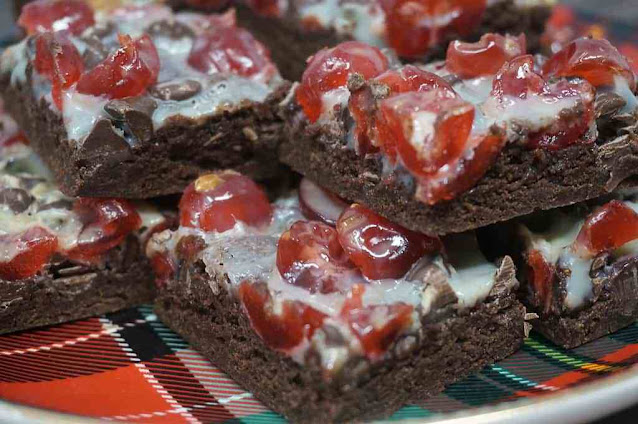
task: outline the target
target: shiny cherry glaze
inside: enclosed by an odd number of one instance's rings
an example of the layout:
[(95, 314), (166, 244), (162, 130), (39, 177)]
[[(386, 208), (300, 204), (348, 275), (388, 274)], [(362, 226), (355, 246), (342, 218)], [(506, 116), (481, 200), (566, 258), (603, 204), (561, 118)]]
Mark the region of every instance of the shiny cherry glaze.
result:
[(592, 214), (588, 216), (573, 245), (573, 249), (579, 256), (587, 258), (593, 257), (603, 252), (612, 251), (634, 240), (638, 239), (638, 214), (632, 209), (621, 201), (617, 200), (613, 200), (608, 203), (595, 210)]
[(303, 74), (300, 85), (296, 88), (296, 98), (310, 121), (315, 123), (322, 113), (323, 105), (323, 94), (347, 85), (348, 79), (351, 74), (357, 73), (367, 80), (378, 75), (387, 69), (389, 64), (387, 58), (378, 48), (356, 41), (348, 41), (329, 49), (322, 49), (309, 59), (308, 65)]
[(606, 39), (580, 38), (573, 41), (549, 58), (543, 66), (543, 76), (548, 77), (581, 77), (596, 87), (603, 86), (611, 86), (615, 84), (614, 77), (619, 76), (624, 78), (632, 91), (636, 89), (635, 75), (625, 57), (612, 45)]
[(339, 242), (337, 231), (332, 227), (317, 221), (297, 221), (285, 232), (281, 236), (278, 244), (276, 264), (279, 271), (284, 280), (291, 284), (305, 288), (312, 293), (318, 292), (323, 294), (343, 291), (352, 281), (356, 281), (356, 272), (352, 264), (348, 261), (348, 257)]
[(273, 310), (272, 299), (266, 283), (243, 281), (239, 287), (239, 298), (250, 320), (252, 327), (262, 339), (266, 345), (274, 349), (283, 350), (289, 350), (297, 346), (306, 338), (311, 338), (315, 330), (322, 326), (325, 315), (311, 307), (300, 302), (285, 300), (281, 307), (281, 313), (277, 313)]
[(121, 243), (131, 233), (140, 228), (142, 221), (134, 206), (128, 201), (123, 199), (91, 198), (78, 198), (74, 203), (73, 210), (82, 224), (82, 229), (78, 237), (78, 244), (73, 248), (63, 253), (68, 257), (81, 262), (94, 262), (100, 259), (102, 255)]
[(352, 330), (356, 335), (361, 343), (367, 357), (374, 359), (384, 355), (392, 344), (398, 337), (402, 333), (412, 325), (412, 318), (413, 306), (403, 303), (395, 303), (390, 305), (372, 305), (359, 309), (353, 309), (348, 312), (346, 317)]
[(383, 0), (381, 3), (386, 13), (386, 22), (388, 42), (397, 52), (400, 56), (412, 58), (424, 55), (432, 47), (443, 41), (446, 35), (452, 32), (461, 36), (465, 36), (471, 33), (480, 22), (486, 7), (486, 0), (447, 0), (443, 1), (431, 0)]
[(319, 221), (334, 227), (342, 212), (348, 207), (348, 203), (336, 195), (319, 186), (307, 178), (303, 178), (300, 184), (298, 192), (300, 208), (304, 216), (310, 220)]
[(51, 82), (52, 88), (52, 97), (55, 104), (60, 111), (63, 107), (62, 95), (63, 91), (68, 89), (80, 79), (84, 69), (83, 59), (74, 45), (69, 39), (67, 33), (63, 32), (47, 32), (37, 35), (35, 42), (36, 51), (35, 55), (34, 66), (37, 71)]
[(499, 102), (507, 107), (511, 101), (506, 100), (508, 95), (523, 100), (537, 95), (541, 102), (551, 103), (563, 99), (571, 99), (575, 101), (576, 107), (571, 111), (567, 110), (559, 115), (552, 124), (538, 132), (528, 135), (528, 146), (532, 148), (540, 147), (551, 150), (558, 150), (580, 142), (592, 142), (584, 137), (594, 120), (594, 110), (595, 90), (587, 81), (580, 79), (560, 79), (547, 83), (542, 76), (534, 71), (533, 59), (531, 55), (525, 55), (508, 62), (500, 69), (494, 80), (491, 95), (497, 98)]
[(475, 110), (471, 104), (456, 97), (451, 97), (447, 90), (438, 89), (425, 92), (410, 92), (390, 97), (380, 103), (377, 125), (379, 142), (389, 152), (393, 142), (400, 158), (407, 169), (417, 177), (423, 177), (431, 174), (460, 156), (465, 149), (474, 119)]
[(26, 30), (29, 35), (49, 31), (68, 31), (76, 35), (80, 34), (85, 29), (95, 24), (93, 12), (90, 6), (83, 1), (79, 0), (36, 0), (23, 6), (17, 23)]
[(411, 231), (396, 224), (358, 204), (353, 204), (343, 212), (337, 224), (337, 230), (339, 242), (348, 255), (351, 261), (360, 269), (364, 276), (374, 280), (387, 279), (394, 279), (403, 277), (417, 260), (426, 254), (439, 250), (440, 242), (438, 238), (432, 238), (422, 234)]
[[(402, 93), (413, 91), (425, 91), (438, 90), (452, 98), (457, 96), (450, 84), (437, 75), (411, 65), (407, 65), (398, 70), (388, 70), (370, 81), (368, 87), (352, 93), (349, 100), (349, 108), (356, 125), (355, 130), (357, 141), (358, 153), (363, 154), (375, 152), (377, 147), (381, 148), (393, 162), (396, 157), (396, 146), (393, 134), (377, 134), (379, 130), (376, 125), (378, 101), (373, 94), (372, 87), (387, 89), (375, 91), (387, 91), (386, 98)], [(373, 139), (380, 145), (373, 146)], [(381, 138), (386, 143), (380, 143)], [(385, 130), (381, 127), (380, 131)]]
[(200, 228), (205, 231), (223, 232), (232, 229), (238, 221), (253, 227), (260, 227), (268, 225), (272, 218), (272, 207), (264, 191), (254, 182), (249, 178), (231, 170), (225, 170), (202, 176), (188, 186), (185, 190), (179, 204), (181, 226)]
[(553, 286), (556, 276), (556, 270), (554, 265), (547, 262), (540, 251), (532, 249), (526, 253), (527, 277), (533, 288), (534, 296), (538, 305), (543, 311), (548, 312), (552, 302)]
[(155, 83), (159, 74), (160, 66), (159, 56), (151, 38), (146, 34), (133, 41), (129, 35), (118, 35), (121, 47), (109, 55), (105, 60), (83, 75), (77, 83), (77, 92), (98, 96), (104, 96), (110, 99), (116, 99), (143, 94), (149, 86)]
[(483, 177), (489, 168), (493, 165), (505, 144), (505, 135), (498, 131), (492, 130), (487, 134), (479, 134), (471, 136), (462, 155), (439, 169), (433, 174), (417, 179), (417, 190), (415, 196), (418, 200), (430, 205), (453, 199), (470, 189)]
[(196, 37), (188, 59), (189, 65), (201, 72), (208, 74), (223, 73), (230, 73), (245, 77), (256, 77), (260, 76), (263, 81), (267, 82), (276, 73), (276, 69), (270, 58), (270, 52), (245, 29), (232, 26), (213, 26)]
[(58, 244), (57, 237), (44, 228), (40, 227), (32, 227), (20, 233), (0, 235), (0, 250), (5, 251), (11, 251), (16, 250), (17, 254), (7, 262), (0, 262), (0, 278), (6, 280), (13, 281), (31, 277), (37, 274), (50, 260), (57, 248)]
[(494, 75), (501, 67), (505, 62), (526, 53), (526, 38), (523, 33), (517, 37), (490, 33), (482, 36), (479, 42), (472, 43), (468, 43), (456, 40), (449, 44), (447, 52), (446, 63), (446, 68), (451, 72), (464, 79), (473, 78), (486, 75)]

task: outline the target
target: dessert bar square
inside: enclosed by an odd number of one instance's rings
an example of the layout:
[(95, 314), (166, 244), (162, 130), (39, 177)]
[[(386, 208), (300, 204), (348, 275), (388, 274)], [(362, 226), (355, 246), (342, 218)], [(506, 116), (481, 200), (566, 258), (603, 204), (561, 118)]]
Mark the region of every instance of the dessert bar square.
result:
[(525, 311), (514, 295), (518, 285), (512, 260), (507, 256), (496, 265), (483, 258), (471, 233), (455, 236), (444, 241), (414, 233), (388, 221), (361, 206), (345, 204), (305, 180), (300, 200), (293, 194), (270, 204), (249, 179), (235, 173), (219, 173), (198, 178), (186, 191), (180, 203), (180, 228), (153, 235), (147, 251), (158, 276), (158, 296), (154, 307), (160, 319), (267, 406), (295, 422), (334, 422), (386, 417), (405, 404), (441, 392), (445, 386), (518, 350), (525, 335)]
[[(277, 160), (277, 149), (283, 124), (276, 114), (278, 105), (288, 92), (288, 84), (282, 79), (264, 47), (246, 30), (236, 26), (233, 10), (221, 15), (178, 13), (163, 5), (127, 6), (94, 13), (84, 2), (72, 2), (74, 19), (59, 15), (58, 2), (35, 2), (24, 8), (19, 22), (30, 34), (22, 42), (7, 49), (0, 60), (0, 91), (6, 100), (6, 107), (26, 132), (34, 149), (47, 163), (64, 193), (71, 196), (89, 196), (145, 198), (181, 192), (188, 182), (206, 170), (235, 168), (260, 180), (277, 177), (282, 170)], [(52, 28), (64, 30), (40, 32)]]

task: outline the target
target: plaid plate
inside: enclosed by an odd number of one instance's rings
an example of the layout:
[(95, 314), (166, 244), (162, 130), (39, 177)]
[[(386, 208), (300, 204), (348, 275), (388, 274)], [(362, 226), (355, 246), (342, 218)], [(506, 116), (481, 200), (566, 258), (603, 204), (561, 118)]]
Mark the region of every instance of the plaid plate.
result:
[[(82, 321), (0, 337), (0, 398), (37, 407), (109, 420), (143, 423), (284, 423), (284, 419), (269, 410), (196, 352), (157, 319), (149, 305)], [(638, 325), (634, 324), (614, 334), (572, 350), (563, 350), (535, 333), (515, 355), (451, 386), (443, 393), (418, 405), (407, 405), (393, 416), (391, 420), (430, 417), (487, 405), (491, 405), (550, 394), (622, 371), (638, 362)]]

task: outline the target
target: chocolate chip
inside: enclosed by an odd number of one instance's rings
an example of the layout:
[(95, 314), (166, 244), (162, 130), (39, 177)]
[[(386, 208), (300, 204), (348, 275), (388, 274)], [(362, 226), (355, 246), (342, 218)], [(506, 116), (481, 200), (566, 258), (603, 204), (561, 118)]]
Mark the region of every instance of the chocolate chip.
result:
[(596, 117), (607, 116), (613, 115), (626, 105), (626, 100), (621, 96), (616, 93), (612, 92), (605, 92), (597, 94), (595, 101), (595, 105)]
[(152, 115), (157, 105), (155, 101), (147, 97), (131, 97), (122, 99), (112, 100), (105, 105), (104, 109), (114, 120), (118, 121), (119, 126), (126, 132), (130, 132), (133, 137), (140, 141), (145, 142), (151, 139), (153, 135), (153, 128)]
[(151, 96), (163, 100), (167, 100), (182, 101), (191, 98), (200, 92), (202, 87), (199, 82), (192, 80), (183, 80), (176, 82), (169, 82), (156, 85), (149, 90)]
[(115, 28), (111, 22), (106, 25), (101, 25), (95, 26), (87, 30), (80, 38), (86, 45), (86, 49), (83, 53), (83, 58), (84, 64), (87, 69), (91, 69), (104, 60), (108, 55), (112, 46), (104, 44), (104, 38), (105, 38), (112, 34)]
[(180, 22), (163, 20), (152, 24), (144, 31), (152, 37), (163, 36), (168, 37), (175, 40), (187, 37), (194, 38), (195, 35), (193, 30), (188, 26)]
[(129, 149), (129, 145), (125, 139), (117, 133), (111, 122), (106, 119), (102, 119), (96, 123), (96, 124), (91, 132), (87, 137), (81, 147), (82, 149), (82, 153), (86, 156), (92, 156), (111, 152), (124, 151)]
[(0, 189), (0, 203), (8, 206), (13, 213), (18, 214), (23, 212), (33, 203), (34, 199), (28, 192), (22, 189), (16, 188), (7, 188), (3, 189)]
[(71, 200), (67, 199), (62, 199), (46, 204), (42, 205), (38, 207), (38, 212), (53, 209), (71, 210), (73, 207), (73, 203)]

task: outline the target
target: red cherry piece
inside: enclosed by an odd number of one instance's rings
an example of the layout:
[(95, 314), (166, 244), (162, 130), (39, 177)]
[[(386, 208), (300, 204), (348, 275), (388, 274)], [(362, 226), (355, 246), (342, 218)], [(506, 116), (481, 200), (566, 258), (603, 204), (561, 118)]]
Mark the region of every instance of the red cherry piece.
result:
[(153, 270), (155, 277), (155, 283), (158, 288), (162, 288), (166, 286), (167, 282), (174, 276), (177, 271), (177, 267), (172, 259), (167, 255), (163, 253), (155, 253), (150, 259), (151, 266)]
[(473, 43), (466, 43), (458, 40), (449, 44), (447, 52), (446, 62), (446, 66), (449, 71), (464, 79), (473, 78), (486, 75), (492, 75), (496, 73), (506, 61), (526, 53), (526, 38), (524, 34), (515, 37), (507, 35), (503, 36), (499, 34), (486, 34), (481, 37), (480, 41)]
[(417, 190), (415, 196), (418, 200), (430, 205), (453, 199), (473, 187), (485, 174), (495, 161), (505, 144), (505, 137), (501, 134), (493, 134), (472, 136), (465, 151), (462, 156), (442, 167), (435, 173), (418, 179)]
[[(374, 139), (393, 162), (396, 156), (396, 151), (393, 134), (383, 134), (379, 138), (377, 131), (383, 132), (383, 128), (379, 130), (376, 126), (377, 101), (375, 100), (371, 90), (363, 89), (352, 93), (349, 102), (349, 108), (356, 125), (355, 129), (358, 149), (358, 154), (363, 154), (375, 152), (377, 146), (373, 146)], [(456, 94), (451, 86), (439, 76), (408, 64), (399, 70), (389, 70), (374, 78), (372, 83), (385, 85), (389, 90), (388, 97), (405, 92), (416, 91), (426, 91), (437, 90), (441, 93), (451, 98), (455, 98)], [(378, 142), (380, 138), (386, 141), (386, 145)]]
[(582, 257), (592, 257), (603, 252), (614, 250), (629, 242), (638, 239), (638, 213), (620, 201), (613, 200), (593, 212), (586, 220), (574, 243), (574, 250)]
[(486, 0), (448, 0), (444, 1), (428, 0), (385, 0), (381, 3), (386, 13), (386, 24), (389, 43), (397, 52), (400, 56), (414, 58), (424, 55), (432, 47), (443, 41), (446, 35), (453, 33), (463, 36), (469, 35), (481, 21), (482, 16), (486, 8)]
[(605, 39), (581, 38), (573, 41), (551, 57), (543, 66), (543, 75), (547, 77), (582, 77), (596, 87), (613, 85), (615, 76), (624, 77), (632, 91), (636, 89), (635, 76), (626, 58), (612, 45)]
[(458, 98), (450, 98), (446, 90), (437, 89), (426, 92), (412, 92), (394, 96), (382, 101), (377, 125), (379, 132), (379, 142), (387, 151), (394, 142), (399, 156), (407, 169), (417, 176), (426, 176), (458, 157), (464, 151), (473, 123), (475, 111), (473, 105)]
[(311, 220), (320, 221), (331, 226), (335, 225), (341, 214), (348, 206), (346, 202), (334, 194), (322, 188), (307, 178), (303, 178), (299, 187), (299, 201), (301, 210), (305, 217)]
[(544, 92), (546, 87), (545, 81), (541, 75), (537, 74), (534, 70), (534, 61), (532, 55), (524, 55), (507, 62), (498, 70), (493, 82), (491, 95), (496, 97), (502, 102), (504, 96), (508, 95), (524, 99), (528, 98), (532, 94), (540, 94)]
[(416, 261), (427, 253), (438, 250), (440, 246), (439, 238), (431, 238), (425, 235), (411, 231), (396, 224), (358, 204), (353, 204), (343, 212), (337, 224), (337, 229), (339, 241), (349, 256), (350, 260), (362, 271), (363, 275), (371, 279), (401, 278), (405, 275)]
[(105, 96), (111, 99), (116, 99), (143, 94), (149, 86), (155, 83), (159, 74), (160, 62), (157, 51), (150, 37), (145, 35), (133, 41), (128, 35), (118, 35), (121, 47), (111, 54), (102, 62), (81, 77), (77, 85), (77, 92), (98, 96)]
[(5, 252), (15, 252), (12, 258), (7, 261), (0, 262), (0, 278), (12, 281), (31, 277), (39, 272), (49, 261), (57, 248), (57, 237), (42, 227), (32, 227), (21, 233), (0, 235), (0, 251)]
[(337, 231), (328, 225), (315, 221), (297, 221), (280, 237), (277, 252), (277, 267), (284, 280), (291, 284), (308, 289), (311, 293), (318, 292), (323, 293), (342, 292), (344, 288), (354, 280), (350, 274), (353, 268), (339, 242)]
[(273, 309), (271, 296), (265, 283), (244, 281), (239, 286), (239, 298), (250, 320), (252, 327), (262, 339), (266, 345), (274, 349), (283, 350), (289, 350), (299, 345), (304, 338), (311, 338), (314, 331), (322, 325), (325, 315), (309, 306), (300, 302), (290, 301), (284, 301), (280, 313), (276, 313)]
[(83, 59), (73, 43), (70, 41), (65, 33), (59, 32), (54, 33), (49, 32), (38, 35), (35, 41), (36, 49), (34, 64), (36, 70), (50, 81), (52, 85), (52, 97), (59, 110), (62, 110), (62, 91), (68, 89), (79, 80), (84, 69)]
[(230, 73), (245, 77), (261, 78), (266, 82), (276, 73), (276, 69), (270, 58), (270, 52), (246, 30), (242, 28), (223, 26), (205, 31), (196, 38), (188, 58), (188, 63), (194, 68), (206, 74), (225, 73)]
[(351, 328), (360, 341), (366, 354), (370, 358), (377, 358), (385, 354), (394, 341), (400, 336), (402, 332), (409, 328), (412, 323), (412, 316), (413, 306), (402, 303), (397, 303), (390, 305), (373, 305), (360, 309), (355, 309), (348, 312), (346, 316)]
[(533, 249), (526, 253), (527, 273), (529, 282), (532, 284), (534, 295), (539, 305), (546, 312), (548, 312), (552, 301), (553, 285), (556, 275), (556, 269), (554, 265), (547, 262), (540, 251)]
[(23, 6), (20, 16), (17, 23), (26, 30), (29, 35), (49, 31), (68, 31), (76, 35), (82, 33), (83, 30), (95, 24), (93, 11), (90, 6), (83, 1), (77, 0), (36, 0)]
[(634, 73), (638, 73), (638, 45), (628, 42), (619, 45), (619, 52), (626, 58)]
[(302, 77), (301, 82), (296, 91), (296, 99), (302, 107), (306, 115), (311, 122), (316, 122), (322, 113), (323, 105), (323, 94), (347, 85), (348, 77), (354, 73), (360, 74), (365, 79), (369, 79), (378, 75), (387, 69), (389, 65), (388, 59), (378, 48), (356, 41), (349, 41), (340, 44), (333, 48), (321, 50), (309, 59), (309, 63)]
[(252, 227), (262, 227), (268, 225), (272, 218), (272, 207), (264, 191), (253, 181), (249, 178), (233, 171), (225, 170), (202, 176), (188, 186), (184, 192), (179, 204), (180, 214), (180, 226), (199, 228), (205, 231), (223, 232), (232, 229), (238, 221)]
[(136, 210), (129, 201), (121, 199), (89, 198), (78, 198), (74, 204), (73, 210), (82, 224), (82, 229), (78, 237), (77, 245), (65, 253), (69, 258), (83, 262), (92, 262), (99, 259), (101, 255), (123, 242), (130, 233), (140, 228), (142, 221)]

